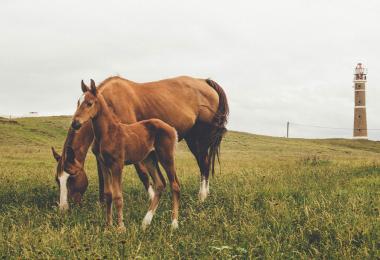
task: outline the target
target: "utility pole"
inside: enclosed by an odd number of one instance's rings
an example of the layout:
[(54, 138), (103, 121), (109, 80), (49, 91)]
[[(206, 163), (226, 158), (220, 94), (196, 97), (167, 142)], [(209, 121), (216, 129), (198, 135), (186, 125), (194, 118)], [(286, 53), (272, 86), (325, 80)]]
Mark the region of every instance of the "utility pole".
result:
[(289, 138), (289, 129), (290, 123), (288, 120), (287, 125), (287, 138)]

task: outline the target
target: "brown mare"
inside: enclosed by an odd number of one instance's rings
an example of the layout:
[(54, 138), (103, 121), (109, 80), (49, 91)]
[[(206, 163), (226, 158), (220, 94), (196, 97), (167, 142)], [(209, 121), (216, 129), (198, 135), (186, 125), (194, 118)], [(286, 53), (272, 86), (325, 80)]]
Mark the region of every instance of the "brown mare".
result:
[[(173, 198), (172, 228), (178, 228), (178, 213), (180, 189), (174, 166), (174, 152), (177, 139), (177, 134), (175, 129), (159, 119), (151, 119), (128, 125), (121, 123), (108, 106), (101, 93), (97, 91), (94, 80), (91, 80), (91, 89), (83, 89), (85, 94), (83, 100), (79, 105), (74, 115), (72, 125), (73, 129), (79, 129), (85, 123), (91, 120), (95, 139), (100, 148), (100, 158), (104, 181), (104, 191), (107, 213), (107, 224), (112, 226), (112, 203), (114, 202), (117, 210), (118, 222), (118, 229), (125, 230), (123, 219), (122, 172), (124, 165), (134, 164), (138, 164), (145, 160), (152, 151), (156, 152), (158, 160), (166, 172), (169, 180)], [(144, 229), (149, 225), (156, 210), (161, 196), (161, 192), (157, 192), (152, 200), (147, 214), (144, 219), (143, 224)]]
[(84, 164), (88, 149), (93, 141), (93, 135), (88, 135), (87, 132), (92, 131), (92, 126), (90, 122), (82, 126), (82, 131), (77, 133), (70, 128), (65, 142), (63, 151), (61, 156), (52, 148), (52, 152), (54, 157), (58, 163), (56, 174), (56, 180), (60, 188), (60, 199), (59, 206), (62, 211), (68, 209), (68, 196), (72, 198), (76, 203), (80, 203), (83, 195), (87, 188), (88, 184), (88, 180), (84, 168)]
[[(224, 134), (229, 110), (226, 96), (222, 88), (215, 82), (211, 80), (197, 79), (183, 76), (149, 83), (137, 83), (118, 77), (111, 77), (102, 82), (98, 88), (110, 108), (122, 122), (128, 124), (147, 119), (158, 118), (172, 126), (176, 129), (180, 140), (185, 139), (190, 150), (194, 154), (201, 172), (201, 184), (199, 195), (201, 202), (208, 196), (208, 181), (210, 170), (214, 173), (215, 158), (218, 157), (220, 144)], [(135, 166), (140, 178), (144, 184), (145, 188), (150, 191), (150, 196), (153, 197), (153, 192), (149, 183), (148, 174), (152, 177), (156, 190), (165, 188), (165, 181), (159, 178), (160, 174), (155, 153), (151, 153), (144, 162)], [(74, 133), (69, 131), (67, 138), (72, 140), (79, 148), (74, 148), (76, 161), (83, 165), (83, 152), (88, 149), (93, 139), (92, 129), (88, 127), (83, 127)], [(99, 195), (101, 202), (103, 199), (103, 175), (99, 160), (99, 145), (94, 141), (93, 152), (97, 158), (99, 182)], [(71, 163), (64, 159), (66, 147), (63, 147), (62, 160), (58, 163), (66, 167), (57, 167), (57, 176), (66, 176), (62, 169), (70, 167)], [(71, 178), (71, 172), (67, 172), (69, 177), (67, 182), (62, 180), (60, 190), (68, 188), (78, 182), (80, 178)], [(83, 87), (88, 87), (82, 82)], [(85, 136), (90, 138), (81, 138)]]

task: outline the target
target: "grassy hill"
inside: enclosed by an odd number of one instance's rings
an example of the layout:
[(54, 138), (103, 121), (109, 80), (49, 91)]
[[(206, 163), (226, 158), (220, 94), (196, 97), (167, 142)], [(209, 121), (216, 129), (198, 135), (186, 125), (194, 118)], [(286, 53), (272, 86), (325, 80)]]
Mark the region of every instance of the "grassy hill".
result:
[(124, 169), (124, 189), (126, 234), (118, 234), (114, 229), (106, 229), (103, 208), (97, 203), (98, 185), (96, 169), (93, 154), (89, 155), (86, 165), (90, 183), (82, 207), (72, 207), (69, 213), (63, 215), (57, 213), (58, 188), (54, 179), (56, 165), (50, 151), (51, 145), (61, 150), (71, 117), (18, 118), (16, 123), (8, 123), (5, 119), (0, 121), (0, 256), (31, 258), (82, 258), (146, 257), (159, 256), (163, 258), (304, 258), (317, 257), (340, 258), (365, 258), (380, 257), (380, 143), (372, 141), (335, 139), (317, 140), (277, 138), (230, 131), (227, 135), (222, 146), (222, 167), (210, 181), (211, 196), (202, 204), (198, 202), (199, 174), (195, 161), (184, 143), (180, 143), (176, 158), (176, 165), (181, 187), (180, 229), (174, 232), (169, 231), (171, 202), (168, 188), (148, 231), (142, 233), (140, 225), (148, 207), (148, 197), (131, 166)]

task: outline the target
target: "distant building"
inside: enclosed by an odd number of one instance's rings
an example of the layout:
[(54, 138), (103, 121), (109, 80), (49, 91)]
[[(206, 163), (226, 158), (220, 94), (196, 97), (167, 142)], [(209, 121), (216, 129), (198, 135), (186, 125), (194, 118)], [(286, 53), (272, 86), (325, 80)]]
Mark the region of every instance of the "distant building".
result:
[(362, 63), (358, 63), (355, 69), (354, 76), (354, 85), (355, 97), (354, 118), (354, 122), (353, 137), (356, 139), (368, 139), (367, 127), (366, 112), (366, 104), (365, 95), (366, 91), (367, 69), (363, 67)]
[(38, 112), (29, 112), (28, 117), (38, 117), (39, 116)]

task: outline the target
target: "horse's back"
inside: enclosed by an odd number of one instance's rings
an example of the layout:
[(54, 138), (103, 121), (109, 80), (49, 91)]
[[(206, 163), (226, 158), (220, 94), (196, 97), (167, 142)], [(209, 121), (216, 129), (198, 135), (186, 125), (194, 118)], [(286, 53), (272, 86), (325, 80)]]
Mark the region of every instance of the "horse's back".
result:
[(197, 120), (211, 122), (218, 106), (219, 97), (215, 90), (208, 85), (205, 80), (184, 76), (157, 81), (144, 83), (138, 83), (116, 77), (104, 82), (100, 89), (107, 102), (118, 116), (123, 123), (131, 123), (146, 119), (157, 118), (162, 120), (172, 126), (178, 131), (180, 135), (184, 135), (189, 129), (191, 129)]

